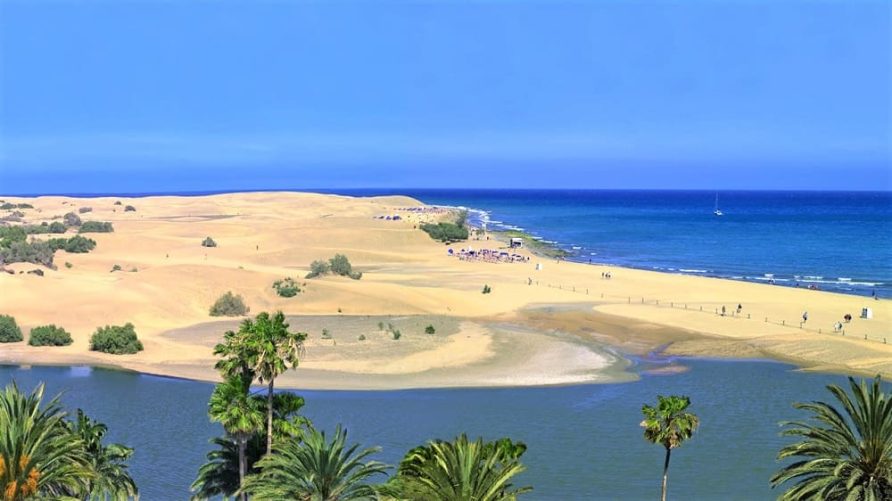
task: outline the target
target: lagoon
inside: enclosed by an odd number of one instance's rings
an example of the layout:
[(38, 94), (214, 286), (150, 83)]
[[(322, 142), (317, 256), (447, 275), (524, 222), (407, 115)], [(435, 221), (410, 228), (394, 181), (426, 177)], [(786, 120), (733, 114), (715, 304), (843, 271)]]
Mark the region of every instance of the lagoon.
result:
[[(658, 499), (663, 449), (645, 442), (639, 427), (641, 404), (656, 400), (656, 394), (686, 394), (692, 398), (692, 410), (701, 417), (701, 430), (671, 458), (669, 493), (675, 499), (772, 499), (778, 495), (768, 486), (768, 478), (777, 467), (776, 452), (788, 440), (779, 436), (778, 421), (801, 417), (790, 405), (795, 401), (829, 398), (824, 385), (845, 383), (844, 376), (801, 372), (786, 364), (758, 361), (680, 360), (689, 370), (673, 375), (643, 375), (635, 382), (534, 388), (404, 390), (400, 391), (302, 391), (307, 402), (305, 412), (319, 429), (333, 430), (337, 423), (345, 424), (351, 442), (384, 447), (378, 459), (394, 465), (408, 449), (434, 437), (450, 438), (463, 431), (474, 437), (496, 438), (507, 435), (530, 446), (523, 459), (528, 468), (518, 483), (536, 487), (526, 499)], [(70, 410), (79, 407), (109, 426), (109, 438), (136, 448), (131, 468), (144, 500), (188, 499), (190, 485), (209, 448), (207, 440), (222, 430), (206, 418), (206, 404), (212, 384), (86, 367), (0, 366), (0, 384), (14, 380), (26, 390), (45, 380), (50, 396), (62, 392), (62, 401)]]

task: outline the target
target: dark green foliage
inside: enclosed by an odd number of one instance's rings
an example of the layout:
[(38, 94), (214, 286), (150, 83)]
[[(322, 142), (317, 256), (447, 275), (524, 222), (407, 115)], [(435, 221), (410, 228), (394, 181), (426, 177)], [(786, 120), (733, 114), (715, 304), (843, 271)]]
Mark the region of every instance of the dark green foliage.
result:
[(65, 262), (65, 266), (67, 269), (71, 269), (73, 266), (73, 264), (69, 262)]
[(68, 239), (62, 238), (57, 238), (49, 240), (49, 244), (52, 250), (63, 250), (70, 253), (85, 253), (89, 252), (95, 248), (96, 244), (94, 240), (78, 235), (77, 235)]
[(431, 335), (435, 334), (436, 330), (434, 326), (432, 325), (428, 325), (425, 329), (425, 333)]
[(293, 279), (289, 277), (279, 281), (274, 282), (273, 287), (279, 296), (289, 298), (295, 296), (302, 291)]
[(91, 351), (98, 351), (111, 354), (133, 354), (143, 350), (143, 345), (138, 339), (134, 327), (132, 323), (128, 323), (123, 326), (107, 326), (98, 328), (91, 338), (90, 347)]
[(484, 285), (484, 287), (482, 291), (483, 294), (490, 294), (492, 290), (490, 286), (486, 285)]
[(315, 278), (322, 275), (328, 274), (330, 271), (330, 266), (328, 262), (319, 260), (316, 260), (311, 263), (310, 268), (310, 272), (306, 276), (306, 278)]
[(9, 210), (18, 208), (19, 209), (30, 209), (34, 207), (30, 204), (24, 203), (17, 204), (9, 203), (3, 203), (0, 207), (0, 209), (5, 210)]
[(397, 329), (392, 331), (392, 335), (394, 340), (399, 340), (401, 337), (401, 331)]
[(86, 233), (90, 232), (95, 233), (106, 233), (114, 231), (112, 223), (108, 222), (90, 221), (86, 221), (80, 226), (79, 233)]
[(238, 316), (245, 315), (249, 310), (245, 304), (242, 295), (234, 295), (230, 290), (218, 299), (210, 309), (210, 316)]
[(23, 338), (21, 330), (12, 316), (6, 315), (0, 315), (0, 343), (16, 342), (24, 340)]
[(454, 223), (445, 222), (441, 222), (437, 224), (427, 223), (420, 225), (421, 230), (425, 231), (432, 239), (448, 243), (459, 241), (467, 240), (469, 234), (467, 228)]
[(44, 234), (53, 233), (57, 234), (65, 232), (67, 228), (63, 223), (56, 221), (49, 224), (45, 221), (39, 225), (28, 225), (22, 227), (26, 234)]
[(131, 205), (126, 205), (124, 211), (127, 212), (135, 212), (136, 210), (136, 208), (135, 207)]
[(138, 488), (129, 473), (127, 462), (133, 454), (134, 450), (124, 445), (115, 443), (104, 445), (103, 440), (107, 432), (107, 427), (103, 423), (92, 420), (84, 414), (82, 410), (78, 409), (76, 419), (72, 422), (66, 422), (66, 427), (75, 437), (80, 439), (83, 444), (91, 469), (94, 474), (89, 480), (85, 491), (90, 494), (82, 498), (102, 500), (108, 499), (119, 500), (125, 500), (138, 497)]
[(203, 240), (201, 245), (204, 247), (217, 247), (217, 243), (209, 236)]
[(93, 209), (90, 207), (82, 207), (78, 209), (78, 212), (81, 214), (92, 212)]
[(352, 279), (357, 280), (361, 279), (363, 273), (354, 271), (351, 264), (346, 256), (342, 254), (337, 254), (327, 262), (319, 260), (313, 261), (310, 266), (310, 271), (305, 278), (315, 278), (319, 276), (331, 273), (341, 276), (346, 276)]
[(364, 335), (360, 335), (358, 338), (359, 341), (364, 341), (366, 340), (366, 336)]
[(64, 223), (69, 226), (75, 226), (73, 227), (81, 226), (82, 222), (81, 218), (73, 212), (69, 212), (64, 215), (63, 218)]
[(377, 324), (379, 332), (380, 331), (384, 331), (384, 323), (379, 321)]
[(15, 242), (23, 242), (27, 239), (27, 234), (22, 226), (0, 226), (0, 249), (5, 248), (9, 248)]
[(32, 242), (22, 241), (12, 241), (8, 247), (0, 247), (0, 263), (5, 263), (26, 262), (43, 265), (52, 268), (54, 267), (53, 262), (54, 250), (47, 241), (36, 240)]
[(32, 346), (65, 346), (70, 345), (73, 341), (69, 333), (64, 329), (53, 324), (31, 328), (28, 344)]
[(114, 264), (110, 272), (112, 272), (121, 271), (122, 269), (120, 265), (116, 264)]
[[(197, 478), (190, 488), (195, 494), (192, 499), (203, 500), (223, 496), (232, 497), (239, 488), (239, 449), (238, 440), (228, 436), (212, 438), (211, 443), (218, 447), (206, 454), (207, 462), (200, 467)], [(256, 465), (265, 452), (265, 435), (261, 433), (254, 433), (245, 441), (245, 447), (247, 474), (255, 474), (260, 472)]]

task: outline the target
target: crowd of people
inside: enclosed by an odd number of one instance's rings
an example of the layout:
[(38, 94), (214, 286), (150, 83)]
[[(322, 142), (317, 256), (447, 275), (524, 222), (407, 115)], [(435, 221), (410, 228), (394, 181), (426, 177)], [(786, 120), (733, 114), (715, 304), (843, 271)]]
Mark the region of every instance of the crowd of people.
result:
[(463, 248), (457, 251), (449, 247), (447, 253), (451, 256), (457, 257), (461, 260), (466, 261), (481, 261), (495, 263), (506, 262), (510, 263), (523, 262), (529, 262), (530, 257), (497, 249), (481, 249), (477, 250), (470, 248)]

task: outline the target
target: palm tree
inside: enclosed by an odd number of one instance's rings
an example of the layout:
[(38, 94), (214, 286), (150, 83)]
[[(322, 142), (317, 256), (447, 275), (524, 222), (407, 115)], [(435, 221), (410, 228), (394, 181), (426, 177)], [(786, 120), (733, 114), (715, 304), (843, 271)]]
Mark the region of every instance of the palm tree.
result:
[(691, 437), (699, 425), (699, 419), (696, 415), (686, 412), (691, 400), (685, 396), (670, 396), (666, 397), (659, 395), (657, 406), (643, 405), (642, 412), (645, 418), (639, 425), (644, 428), (644, 437), (650, 442), (663, 445), (666, 451), (662, 482), (662, 501), (666, 501), (669, 463), (672, 449), (679, 447), (683, 442)]
[(232, 436), (238, 447), (238, 471), (239, 485), (243, 484), (247, 469), (246, 444), (249, 437), (263, 427), (263, 409), (257, 405), (256, 399), (252, 399), (250, 395), (250, 380), (245, 377), (229, 377), (221, 383), (216, 385), (208, 403), (209, 415), (212, 421), (221, 423), (228, 434)]
[[(241, 444), (229, 436), (212, 438), (211, 443), (218, 447), (206, 455), (208, 461), (200, 467), (197, 479), (193, 483), (191, 488), (194, 493), (192, 500), (204, 500), (219, 496), (226, 498), (234, 496), (240, 487)], [(247, 467), (245, 474), (253, 474), (259, 472), (256, 465), (265, 452), (265, 434), (258, 432), (251, 435), (246, 442), (244, 451)]]
[(386, 466), (376, 461), (362, 462), (381, 448), (370, 448), (357, 452), (358, 444), (346, 447), (346, 432), (338, 427), (331, 441), (327, 441), (324, 432), (310, 431), (303, 442), (294, 439), (276, 443), (275, 454), (268, 454), (257, 463), (261, 473), (247, 477), (243, 490), (259, 501), (291, 499), (322, 501), (344, 501), (374, 499), (376, 490), (364, 481), (373, 475), (382, 474), (386, 471)]
[[(207, 462), (200, 467), (197, 479), (192, 483), (193, 499), (206, 499), (218, 496), (234, 496), (240, 486), (240, 464), (239, 442), (231, 436), (214, 438), (210, 442), (218, 447), (207, 454)], [(298, 413), (304, 405), (303, 398), (289, 392), (279, 392), (274, 395), (274, 410), (273, 432), (275, 442), (291, 439), (302, 440), (306, 431), (312, 429), (311, 421)], [(262, 426), (262, 417), (266, 412), (266, 396), (250, 395), (252, 409), (255, 405), (260, 413), (260, 422), (257, 431), (249, 436), (245, 444), (245, 475), (257, 473), (256, 462), (265, 454), (266, 434), (260, 430)]]
[(826, 387), (840, 404), (841, 409), (824, 402), (795, 403), (793, 407), (813, 413), (810, 421), (785, 421), (783, 435), (801, 437), (801, 441), (786, 446), (779, 451), (778, 459), (799, 457), (799, 460), (779, 470), (771, 479), (772, 486), (776, 487), (786, 482), (796, 483), (779, 497), (784, 500), (824, 499), (829, 500), (875, 500), (892, 499), (892, 396), (881, 389), (881, 378), (878, 374), (870, 385), (864, 380), (859, 383), (848, 377), (851, 395), (835, 384)]
[(16, 384), (12, 382), (0, 394), (0, 496), (5, 500), (18, 500), (35, 497), (58, 498), (73, 493), (83, 494), (87, 492), (88, 484), (95, 476), (89, 462), (83, 441), (69, 431), (65, 423), (66, 414), (59, 404), (57, 397), (43, 404), (44, 384), (38, 385), (34, 391), (27, 395), (20, 391)]
[(502, 501), (515, 500), (519, 495), (532, 491), (531, 487), (514, 488), (510, 481), (526, 468), (519, 461), (526, 448), (525, 444), (505, 438), (492, 442), (485, 442), (480, 438), (471, 442), (464, 433), (453, 441), (434, 440), (425, 445), (410, 450), (401, 462), (396, 476), (380, 490), (383, 495), (401, 499), (436, 499), (446, 501)]
[(249, 358), (253, 364), (253, 370), (261, 384), (266, 382), (268, 386), (267, 397), (267, 454), (272, 453), (273, 431), (273, 400), (275, 378), (286, 371), (289, 367), (296, 368), (299, 362), (299, 357), (303, 352), (303, 344), (307, 334), (290, 332), (283, 313), (280, 311), (271, 316), (265, 312), (260, 313), (250, 327), (248, 341), (248, 351), (252, 354)]
[(133, 449), (120, 444), (103, 445), (102, 440), (107, 431), (107, 426), (88, 417), (78, 408), (76, 421), (67, 424), (69, 430), (82, 441), (95, 477), (89, 481), (88, 490), (90, 498), (101, 499), (125, 500), (138, 495), (138, 490), (134, 481), (128, 472), (126, 462), (133, 454)]

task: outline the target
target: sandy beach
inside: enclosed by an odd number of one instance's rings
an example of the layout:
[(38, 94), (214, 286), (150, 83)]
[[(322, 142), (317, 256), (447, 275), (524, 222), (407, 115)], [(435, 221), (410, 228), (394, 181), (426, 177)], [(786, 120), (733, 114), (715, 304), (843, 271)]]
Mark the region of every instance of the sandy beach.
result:
[[(282, 309), (294, 329), (309, 335), (302, 367), (282, 378), (282, 386), (324, 389), (378, 389), (423, 387), (567, 384), (632, 378), (623, 356), (660, 353), (708, 357), (769, 358), (792, 362), (807, 369), (892, 376), (892, 302), (819, 291), (561, 261), (516, 251), (529, 259), (513, 263), (461, 260), (447, 253), (467, 247), (497, 249), (506, 245), (494, 239), (443, 245), (415, 227), (448, 216), (442, 211), (409, 211), (424, 205), (407, 197), (358, 198), (285, 192), (228, 194), (211, 196), (126, 198), (3, 197), (7, 202), (33, 204), (24, 211), (27, 223), (51, 222), (70, 211), (90, 207), (82, 219), (113, 222), (115, 232), (89, 234), (99, 245), (88, 254), (55, 253), (56, 270), (44, 269), (44, 276), (22, 273), (40, 266), (24, 263), (6, 265), (13, 273), (0, 273), (0, 314), (14, 315), (26, 336), (31, 327), (52, 323), (70, 330), (75, 342), (66, 348), (30, 347), (24, 342), (0, 345), (0, 362), (20, 364), (87, 364), (110, 365), (148, 373), (215, 381), (211, 349), (226, 330), (236, 328), (240, 318), (209, 317), (208, 309), (227, 290), (243, 296), (252, 313)], [(89, 351), (88, 340), (98, 326), (132, 322), (146, 349), (137, 355), (112, 356)], [(363, 275), (361, 280), (330, 276), (305, 280), (311, 260), (328, 258), (342, 252)], [(304, 291), (291, 299), (277, 296), (271, 284), (286, 277), (295, 278)], [(399, 340), (377, 325), (391, 323), (403, 333)], [(837, 333), (833, 327), (846, 313), (855, 317)], [(859, 319), (862, 307), (873, 309), (873, 319)], [(201, 241), (210, 235), (219, 246), (202, 248)], [(423, 332), (427, 324), (436, 327), (435, 335)], [(137, 210), (124, 213), (123, 205), (133, 205)], [(801, 325), (802, 312), (809, 311), (808, 321)], [(480, 293), (485, 284), (492, 288), (492, 294)], [(397, 214), (400, 220), (378, 218)]]

